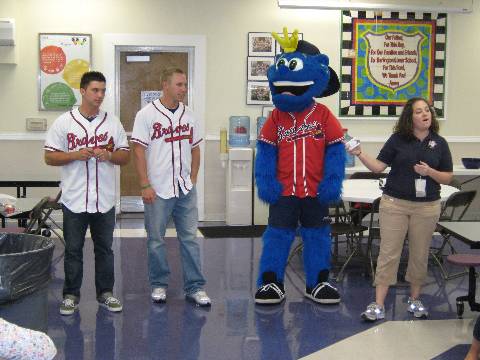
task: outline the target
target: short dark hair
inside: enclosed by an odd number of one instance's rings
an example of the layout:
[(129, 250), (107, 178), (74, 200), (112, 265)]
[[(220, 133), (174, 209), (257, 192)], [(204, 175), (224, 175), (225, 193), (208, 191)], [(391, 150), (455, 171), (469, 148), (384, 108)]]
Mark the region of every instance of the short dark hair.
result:
[(394, 127), (393, 132), (401, 135), (409, 139), (414, 139), (413, 128), (413, 106), (416, 102), (421, 101), (425, 102), (429, 107), (431, 114), (431, 124), (429, 130), (434, 133), (438, 134), (439, 130), (439, 123), (436, 117), (436, 114), (434, 109), (427, 100), (421, 97), (413, 97), (406, 102), (403, 109), (401, 114), (397, 122)]
[(80, 84), (80, 88), (85, 89), (87, 88), (90, 82), (95, 81), (102, 82), (106, 83), (106, 79), (104, 75), (100, 72), (96, 71), (90, 71), (84, 73), (81, 78)]

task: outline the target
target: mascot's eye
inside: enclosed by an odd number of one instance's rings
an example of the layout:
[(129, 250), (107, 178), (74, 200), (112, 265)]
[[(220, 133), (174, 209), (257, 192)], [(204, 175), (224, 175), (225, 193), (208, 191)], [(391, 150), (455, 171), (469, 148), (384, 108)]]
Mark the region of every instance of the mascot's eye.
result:
[(276, 65), (278, 69), (279, 66), (283, 66), (287, 63), (286, 62), (284, 58), (281, 58), (277, 63)]
[(303, 62), (301, 59), (297, 58), (294, 58), (289, 61), (289, 66), (288, 66), (290, 70), (294, 71), (298, 71), (302, 69), (303, 69)]

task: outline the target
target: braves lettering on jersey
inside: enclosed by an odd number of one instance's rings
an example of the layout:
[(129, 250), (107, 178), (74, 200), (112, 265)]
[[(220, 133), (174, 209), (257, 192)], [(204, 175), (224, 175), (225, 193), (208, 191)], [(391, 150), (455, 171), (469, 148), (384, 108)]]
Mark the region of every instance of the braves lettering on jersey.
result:
[(283, 186), (283, 196), (296, 196), (302, 198), (309, 196), (313, 197), (317, 196), (317, 187), (323, 176), (323, 169), (324, 155), (326, 146), (343, 140), (343, 131), (339, 122), (326, 106), (316, 103), (312, 107), (300, 113), (293, 113), (281, 112), (275, 109), (265, 123), (260, 133), (259, 140), (274, 145), (278, 147), (278, 158), (277, 177)]
[[(84, 148), (103, 148), (111, 152), (118, 150), (130, 151), (126, 134), (123, 127), (117, 118), (101, 111), (95, 119), (90, 122), (82, 116), (77, 108), (58, 117), (49, 130), (47, 134), (44, 150), (51, 151), (74, 152)], [(73, 161), (61, 167), (61, 185), (62, 195), (60, 201), (70, 210), (76, 213), (87, 212), (91, 213), (100, 212), (104, 213), (110, 210), (115, 204), (115, 165), (107, 161), (101, 162), (94, 158), (87, 161)]]
[(162, 105), (158, 99), (146, 106), (137, 113), (132, 134), (131, 141), (146, 147), (147, 174), (149, 181), (159, 197), (166, 199), (179, 196), (180, 189), (186, 195), (193, 187), (190, 177), (191, 169), (191, 150), (200, 144), (202, 140), (199, 136), (198, 128), (192, 111), (181, 102), (178, 109), (173, 113)]

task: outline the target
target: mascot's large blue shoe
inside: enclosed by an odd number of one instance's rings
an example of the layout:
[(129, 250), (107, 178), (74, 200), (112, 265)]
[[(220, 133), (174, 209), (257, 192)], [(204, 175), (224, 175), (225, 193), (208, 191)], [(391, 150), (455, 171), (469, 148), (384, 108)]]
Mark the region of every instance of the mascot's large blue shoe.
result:
[(314, 98), (332, 95), (340, 89), (337, 75), (328, 65), (329, 59), (312, 44), (298, 39), (297, 29), (290, 37), (285, 27), (283, 39), (273, 33), (284, 52), (277, 56), (275, 63), (268, 70), (267, 75), (275, 109), (264, 125), (258, 139), (255, 167), (255, 175), (259, 198), (270, 205), (268, 226), (263, 236), (263, 245), (255, 298), (256, 304), (279, 304), (285, 299), (284, 276), (289, 252), (299, 224), (304, 246), (304, 263), (306, 279), (305, 297), (322, 304), (334, 304), (340, 302), (338, 291), (329, 282), (331, 243), (329, 224), (325, 220), (328, 210), (328, 204), (339, 200), (345, 172), (345, 149), (343, 143), (343, 131), (339, 122), (326, 106), (315, 102)]

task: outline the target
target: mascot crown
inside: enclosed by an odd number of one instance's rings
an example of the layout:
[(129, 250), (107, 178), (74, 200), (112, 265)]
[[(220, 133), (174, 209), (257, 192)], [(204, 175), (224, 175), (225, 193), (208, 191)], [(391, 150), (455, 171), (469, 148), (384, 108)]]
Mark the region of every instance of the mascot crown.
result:
[(278, 34), (273, 32), (271, 33), (272, 35), (279, 43), (284, 52), (287, 53), (295, 52), (297, 49), (299, 39), (298, 38), (298, 31), (296, 28), (290, 38), (287, 30), (287, 27), (283, 27), (283, 33), (284, 37), (282, 39)]

